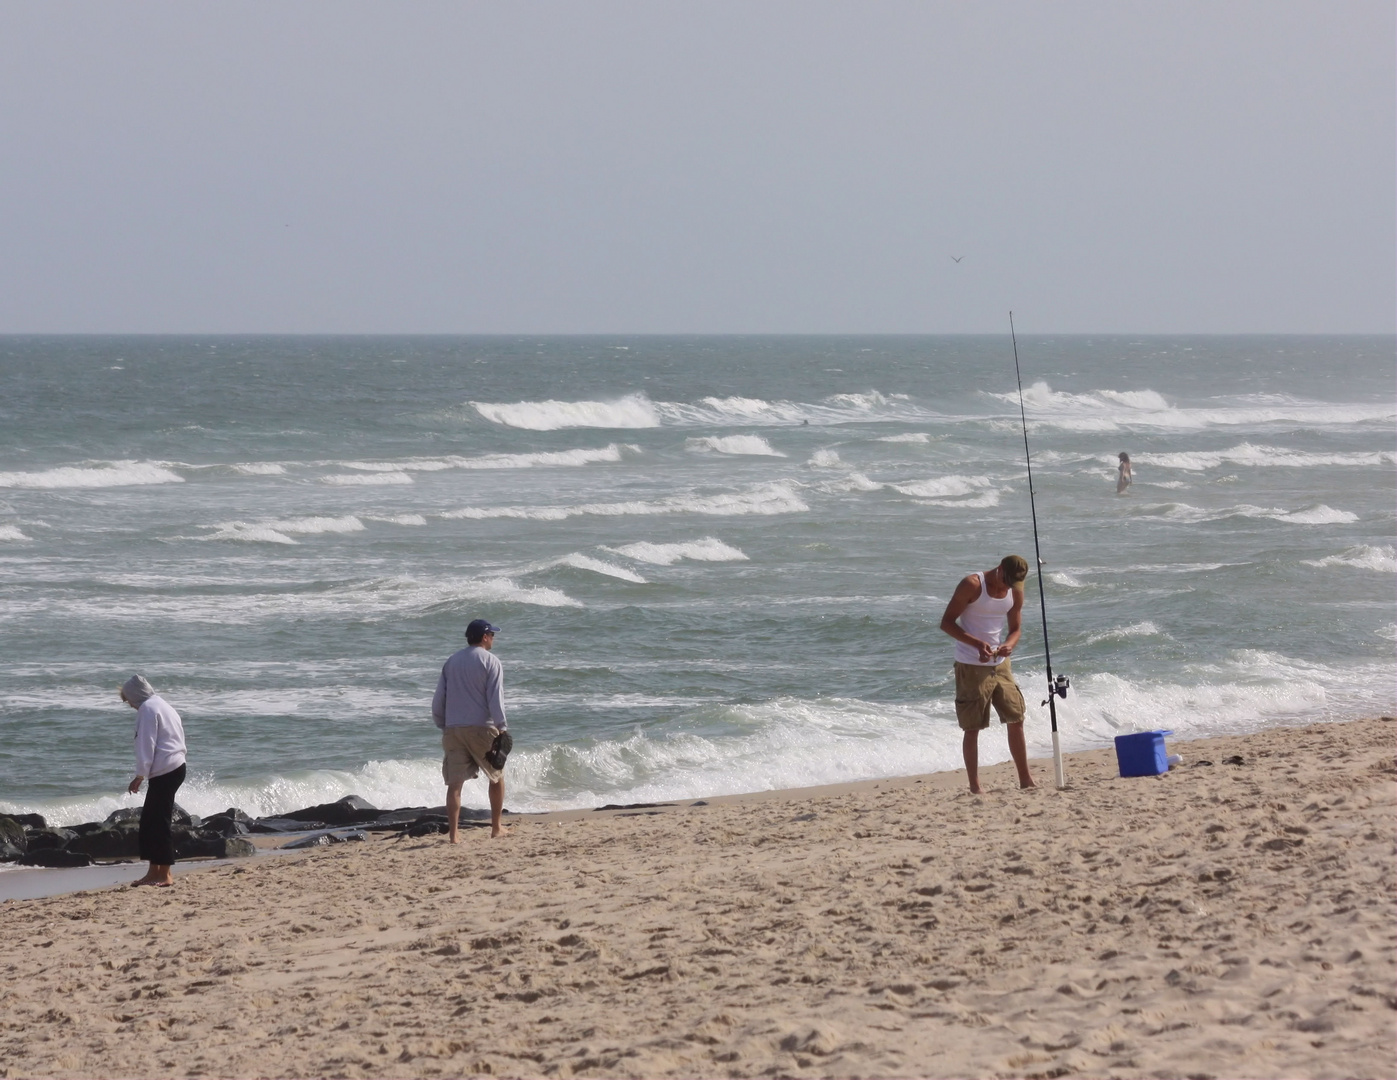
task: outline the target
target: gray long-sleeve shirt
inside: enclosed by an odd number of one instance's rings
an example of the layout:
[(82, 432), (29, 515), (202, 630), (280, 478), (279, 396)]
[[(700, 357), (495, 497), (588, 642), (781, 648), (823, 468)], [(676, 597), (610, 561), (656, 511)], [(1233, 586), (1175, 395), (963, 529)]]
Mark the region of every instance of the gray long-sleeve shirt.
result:
[(490, 651), (478, 646), (472, 646), (452, 654), (443, 666), (432, 704), (433, 719), (438, 728), (469, 726), (493, 726), (502, 731), (508, 729), (503, 702), (503, 675), (501, 663)]

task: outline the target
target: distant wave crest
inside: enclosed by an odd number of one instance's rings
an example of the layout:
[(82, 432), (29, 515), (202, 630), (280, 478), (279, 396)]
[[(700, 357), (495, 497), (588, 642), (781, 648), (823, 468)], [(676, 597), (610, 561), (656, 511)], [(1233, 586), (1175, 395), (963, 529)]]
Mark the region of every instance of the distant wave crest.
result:
[(628, 558), (649, 564), (667, 566), (684, 559), (695, 561), (747, 561), (749, 557), (740, 550), (712, 537), (705, 537), (696, 541), (662, 544), (639, 542), (608, 549)]
[(69, 466), (34, 472), (0, 472), (0, 487), (36, 489), (93, 488), (151, 485), (184, 482), (184, 478), (165, 465), (149, 462), (114, 461), (108, 462)]

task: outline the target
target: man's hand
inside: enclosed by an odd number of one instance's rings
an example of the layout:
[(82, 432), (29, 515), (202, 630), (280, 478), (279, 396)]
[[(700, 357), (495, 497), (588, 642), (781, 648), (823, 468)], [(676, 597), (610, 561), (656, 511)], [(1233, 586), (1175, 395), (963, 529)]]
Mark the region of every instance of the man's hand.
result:
[(980, 663), (985, 664), (991, 663), (998, 654), (998, 650), (994, 649), (989, 643), (982, 641), (977, 641), (978, 653)]
[(1001, 645), (995, 650), (994, 655), (1003, 658), (1009, 658), (1014, 650), (1015, 645), (1006, 643)]
[(144, 778), (141, 776), (136, 776), (130, 783), (127, 790), (131, 794), (135, 794), (139, 792)]

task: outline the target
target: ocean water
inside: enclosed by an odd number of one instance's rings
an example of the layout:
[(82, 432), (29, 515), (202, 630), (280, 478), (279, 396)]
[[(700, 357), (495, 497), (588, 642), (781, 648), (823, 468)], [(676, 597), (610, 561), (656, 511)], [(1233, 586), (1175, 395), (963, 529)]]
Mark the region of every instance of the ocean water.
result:
[[(439, 667), (476, 615), (497, 622), (513, 734), (507, 806), (528, 811), (789, 787), (960, 767), (948, 640), (936, 625), (958, 578), (1033, 547), (1012, 352), (1008, 337), (728, 338), (1, 338), (0, 353), (0, 809), (75, 823), (129, 804), (132, 718), (115, 687), (141, 671), (184, 715), (191, 771), (180, 803), (204, 814), (233, 805), (264, 815), (357, 792), (382, 807), (439, 803), (444, 795), (429, 704)], [(1039, 337), (1020, 338), (1054, 667), (1074, 683), (1058, 714), (1065, 749), (1104, 746), (1121, 731), (1168, 727), (1180, 738), (1393, 711), (1397, 685), (1397, 405), (1393, 338)], [(1049, 753), (1036, 578), (1032, 577), (1016, 671), (1030, 701), (1029, 748)], [(1115, 459), (1129, 451), (1136, 479), (1128, 497), (1115, 496)], [(986, 761), (1008, 757), (997, 729), (981, 742)], [(484, 806), (484, 786), (470, 784), (466, 803)]]

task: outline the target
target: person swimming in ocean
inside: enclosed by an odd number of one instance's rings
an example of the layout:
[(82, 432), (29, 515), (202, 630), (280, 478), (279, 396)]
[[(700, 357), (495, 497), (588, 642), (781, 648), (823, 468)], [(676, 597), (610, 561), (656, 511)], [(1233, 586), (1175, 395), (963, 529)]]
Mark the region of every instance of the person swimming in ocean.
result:
[(1124, 495), (1133, 481), (1130, 461), (1128, 453), (1122, 452), (1118, 455), (1119, 461), (1116, 491), (1117, 495)]

